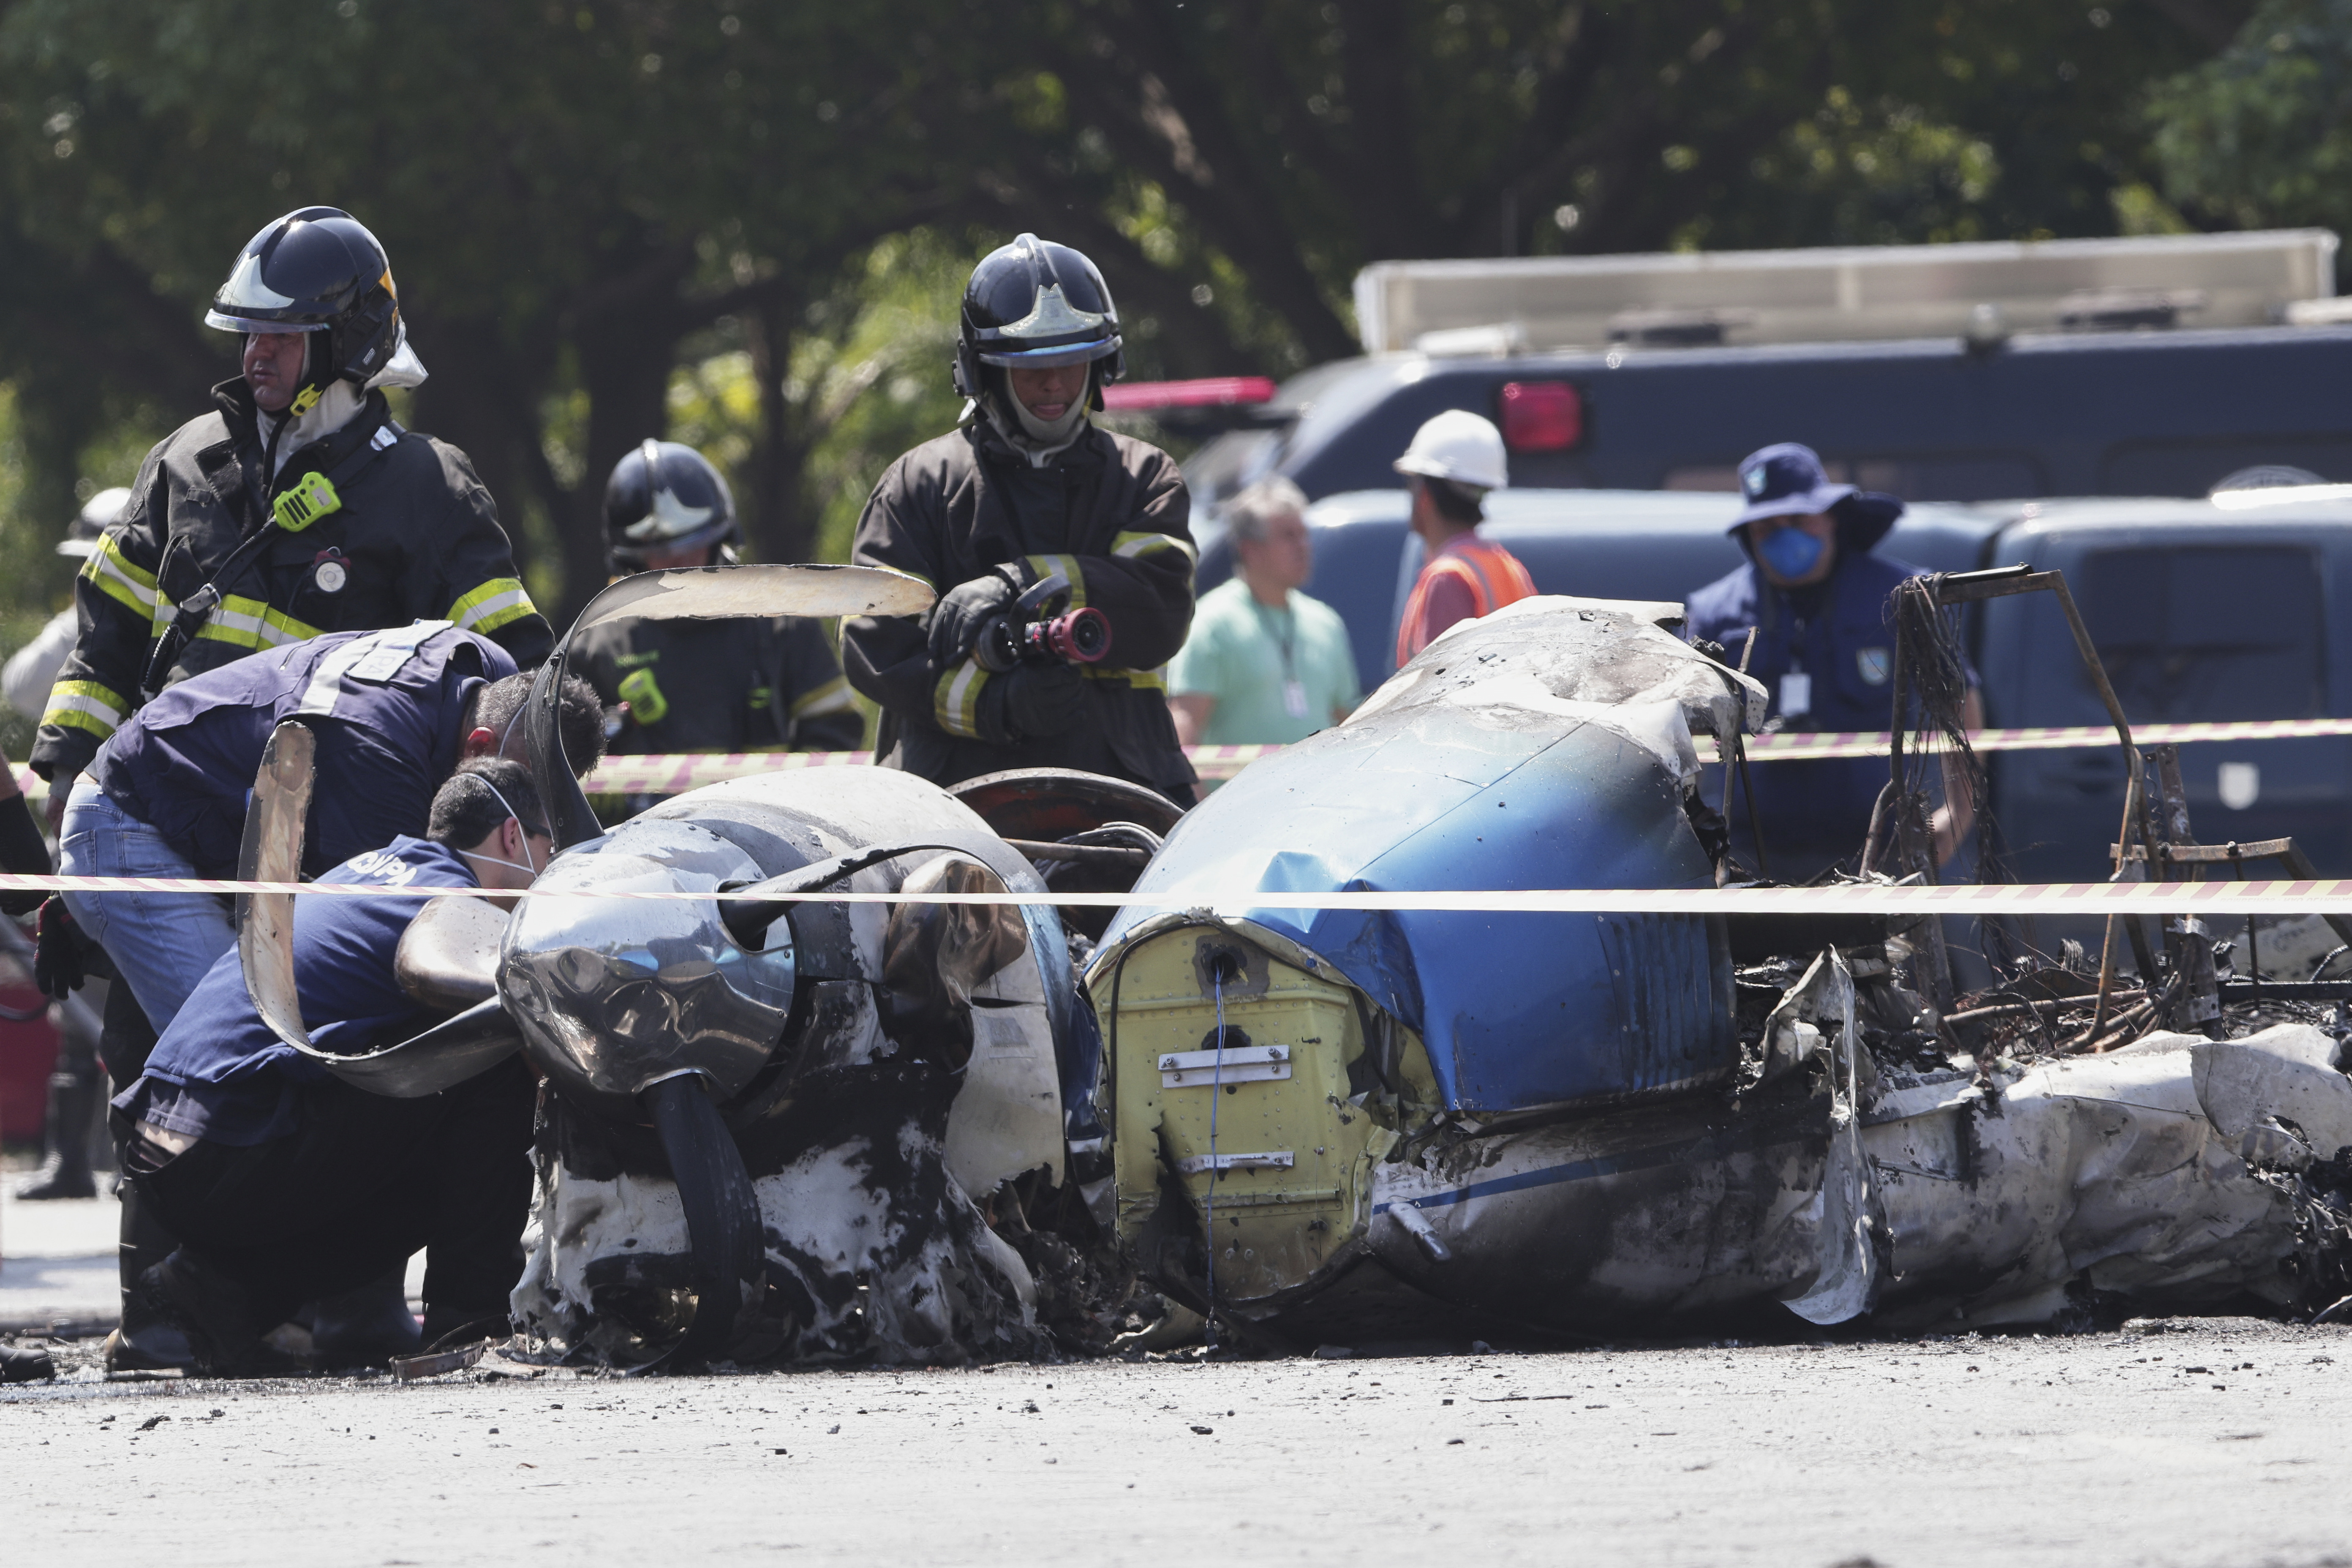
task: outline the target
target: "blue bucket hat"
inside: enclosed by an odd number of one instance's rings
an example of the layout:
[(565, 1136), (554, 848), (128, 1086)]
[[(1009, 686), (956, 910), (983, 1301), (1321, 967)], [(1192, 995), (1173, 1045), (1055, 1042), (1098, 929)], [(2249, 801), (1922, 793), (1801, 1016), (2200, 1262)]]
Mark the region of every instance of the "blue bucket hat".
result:
[(1855, 485), (1831, 482), (1815, 450), (1801, 443), (1780, 443), (1761, 448), (1741, 460), (1737, 468), (1745, 506), (1726, 531), (1743, 539), (1746, 524), (1763, 519), (1827, 513), (1836, 517), (1840, 547), (1852, 552), (1866, 552), (1881, 541), (1906, 509), (1898, 498), (1862, 491)]
[(1830, 482), (1817, 453), (1799, 443), (1780, 443), (1762, 448), (1743, 459), (1737, 469), (1746, 507), (1735, 521), (1734, 527), (1767, 518), (1828, 512), (1838, 502), (1857, 493), (1857, 486)]

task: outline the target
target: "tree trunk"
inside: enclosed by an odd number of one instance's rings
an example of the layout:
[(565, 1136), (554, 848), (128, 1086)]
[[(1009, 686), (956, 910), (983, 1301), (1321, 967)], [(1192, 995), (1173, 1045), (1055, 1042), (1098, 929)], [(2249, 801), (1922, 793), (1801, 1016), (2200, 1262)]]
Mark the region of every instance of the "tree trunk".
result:
[(558, 520), (563, 572), (560, 627), (567, 626), (608, 579), (602, 502), (607, 479), (621, 458), (646, 438), (663, 438), (667, 428), (667, 391), (678, 333), (668, 304), (671, 287), (663, 287), (649, 300), (633, 300), (580, 316), (572, 336), (590, 411), (583, 476)]
[(414, 414), (417, 428), (461, 449), (491, 496), (510, 542), (518, 569), (527, 571), (531, 563), (530, 542), (521, 524), (530, 485), (523, 442), (537, 439), (536, 419), (518, 419), (537, 400), (511, 390), (520, 379), (496, 348), (499, 339), (495, 321), (440, 318), (412, 327), (412, 334), (432, 374), (415, 393)]

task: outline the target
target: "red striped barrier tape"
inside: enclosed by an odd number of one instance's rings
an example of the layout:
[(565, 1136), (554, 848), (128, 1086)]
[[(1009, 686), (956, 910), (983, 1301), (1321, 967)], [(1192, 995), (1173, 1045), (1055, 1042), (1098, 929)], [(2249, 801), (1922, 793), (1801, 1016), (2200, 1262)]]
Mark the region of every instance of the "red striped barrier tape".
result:
[[(822, 766), (871, 764), (871, 752), (715, 754), (655, 754), (607, 758), (586, 780), (591, 794), (676, 794), (708, 784), (773, 771)], [(2318, 719), (2137, 726), (2132, 736), (2141, 745), (2352, 736), (2352, 718)], [(1751, 763), (1885, 756), (1891, 742), (1885, 732), (1782, 732), (1750, 737), (1746, 744)], [(2115, 744), (2115, 731), (2108, 726), (1987, 729), (1971, 734), (1971, 745), (1980, 752), (2098, 747)], [(1203, 780), (1230, 779), (1253, 762), (1284, 749), (1277, 744), (1191, 746), (1186, 753)]]
[[(604, 795), (673, 795), (714, 783), (774, 772), (816, 767), (872, 765), (872, 752), (663, 753), (608, 757), (583, 781), (588, 793)], [(2133, 729), (2138, 744), (2183, 744), (2352, 736), (2352, 719), (2322, 719), (2145, 725)], [(1885, 756), (1891, 740), (1885, 732), (1781, 732), (1750, 736), (1746, 744), (1751, 763)], [(2099, 747), (2115, 743), (2115, 731), (2107, 726), (1988, 729), (1971, 733), (1971, 745), (1980, 752)], [(1277, 744), (1191, 746), (1186, 752), (1202, 779), (1228, 780), (1252, 762), (1285, 749)], [(15, 771), (20, 789), (37, 797), (47, 786), (21, 764)]]
[(0, 890), (40, 891), (319, 894), (362, 897), (586, 898), (656, 901), (775, 899), (792, 901), (893, 904), (1045, 905), (1114, 908), (1383, 911), (1419, 910), (1474, 913), (1845, 914), (2193, 914), (2231, 917), (2352, 911), (2352, 879), (1968, 885), (1935, 887), (1861, 884), (1795, 889), (1411, 890), (1326, 892), (1171, 889), (1129, 893), (1055, 891), (988, 893), (819, 891), (778, 895), (748, 889), (723, 892), (683, 890), (530, 889), (518, 894), (496, 889), (347, 883), (244, 882), (229, 879), (0, 875)]

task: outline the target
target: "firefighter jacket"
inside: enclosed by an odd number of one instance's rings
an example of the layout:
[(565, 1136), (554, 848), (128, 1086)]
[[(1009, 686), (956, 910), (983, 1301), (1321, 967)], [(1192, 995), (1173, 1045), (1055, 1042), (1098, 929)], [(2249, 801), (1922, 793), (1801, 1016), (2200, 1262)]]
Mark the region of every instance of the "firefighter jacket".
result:
[(842, 653), (850, 683), (882, 706), (877, 759), (945, 785), (1002, 769), (1056, 765), (1129, 779), (1189, 805), (1195, 776), (1178, 742), (1166, 702), (1163, 668), (1183, 644), (1192, 613), (1194, 550), (1189, 536), (1189, 493), (1175, 460), (1153, 447), (1092, 427), (1040, 468), (978, 422), (907, 452), (880, 479), (854, 537), (853, 561), (918, 574), (940, 593), (999, 569), (1023, 588), (1058, 572), (1071, 581), (1070, 608), (1094, 606), (1108, 618), (1112, 634), (1107, 659), (1081, 669), (1087, 678), (1085, 719), (1063, 734), (1018, 742), (997, 727), (986, 693), (995, 677), (969, 658), (949, 668), (933, 664), (920, 617), (859, 617), (844, 621)]
[[(121, 521), (106, 532), (76, 582), (79, 638), (53, 689), (30, 759), (35, 772), (56, 782), (83, 770), (101, 744), (158, 689), (257, 650), (288, 647), (328, 632), (404, 626), (415, 620), (445, 620), (496, 641), (525, 668), (542, 661), (553, 644), (551, 631), (520, 581), (492, 500), (458, 449), (392, 423), (383, 394), (370, 393), (352, 422), (292, 455), (268, 481), (251, 393), (240, 379), (214, 388), (215, 412), (189, 422), (148, 454)], [(210, 584), (219, 602), (165, 668), (149, 672), (181, 606)], [(323, 510), (316, 487), (275, 516), (272, 505), (321, 474), (332, 477), (335, 505)], [(265, 528), (271, 533), (220, 582), (214, 580), (238, 548)]]
[(607, 706), (626, 701), (628, 711), (608, 748), (609, 753), (740, 752), (767, 750), (846, 751), (860, 746), (865, 722), (820, 621), (801, 617), (766, 619), (614, 620), (591, 628), (572, 643), (568, 667), (593, 685)]

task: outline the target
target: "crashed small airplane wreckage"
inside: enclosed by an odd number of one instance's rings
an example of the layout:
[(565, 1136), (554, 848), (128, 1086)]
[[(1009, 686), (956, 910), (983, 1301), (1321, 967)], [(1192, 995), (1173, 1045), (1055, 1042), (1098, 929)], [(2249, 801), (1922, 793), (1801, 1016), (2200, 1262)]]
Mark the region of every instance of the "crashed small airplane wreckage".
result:
[(1766, 709), (1760, 687), (1677, 637), (1679, 606), (1537, 597), (1452, 630), (1400, 671), (1348, 722), (1255, 764), (1185, 817), (1136, 886), (1155, 906), (1122, 910), (1087, 969), (1113, 1068), (1118, 1234), (1167, 1293), (1279, 1347), (1357, 1342), (1475, 1328), (1651, 1332), (1780, 1305), (1811, 1321), (1946, 1327), (2044, 1321), (2100, 1293), (2147, 1311), (2254, 1301), (2314, 1308), (2345, 1295), (2352, 1101), (2334, 1035), (2296, 1024), (2228, 1041), (2166, 1032), (2099, 1055), (2016, 1057), (1961, 1050), (1914, 981), (1927, 957), (1877, 921), (1829, 918), (1251, 910), (1238, 889), (1284, 892), (1712, 887), (1748, 876), (1727, 861), (1722, 820), (1701, 803), (1696, 736), (1730, 756)]
[[(553, 713), (570, 637), (543, 670), (526, 720), (533, 763), (561, 850), (538, 887), (586, 896), (525, 900), (510, 916), (478, 900), (441, 897), (420, 912), (397, 953), (402, 984), (448, 1021), (380, 1052), (334, 1057), (310, 1045), (292, 985), (289, 894), (247, 896), (239, 917), (247, 984), (277, 1032), (348, 1081), (393, 1096), (428, 1095), (520, 1050), (548, 1082), (537, 1152), (540, 1186), (513, 1308), (526, 1352), (656, 1371), (724, 1360), (958, 1360), (1053, 1354), (1028, 1254), (1070, 1270), (1072, 1248), (1020, 1224), (1016, 1176), (1069, 1207), (1071, 1173), (1108, 1175), (1092, 1100), (1100, 1047), (1055, 908), (773, 902), (753, 896), (810, 890), (995, 892), (1046, 889), (1033, 862), (982, 816), (1079, 841), (1031, 846), (1048, 865), (1097, 858), (1139, 868), (1178, 812), (1151, 793), (1089, 775), (1045, 772), (972, 781), (959, 796), (895, 771), (831, 768), (765, 775), (697, 790), (604, 831), (564, 760)], [(621, 581), (591, 604), (571, 634), (611, 617), (920, 613), (932, 593), (918, 580), (872, 569), (802, 566), (667, 572)], [(246, 877), (278, 880), (299, 866), (309, 781), (307, 734), (292, 724), (273, 738), (247, 836)], [(654, 902), (628, 893), (723, 889), (746, 897)]]
[[(1098, 1352), (1138, 1271), (1145, 1284), (1272, 1349), (1491, 1331), (1654, 1332), (1744, 1312), (1916, 1328), (2042, 1321), (2099, 1295), (2146, 1311), (2257, 1301), (2305, 1309), (2346, 1295), (2352, 1099), (2334, 1034), (2293, 1023), (2232, 1040), (2145, 1031), (2185, 983), (2135, 930), (2143, 999), (2111, 1013), (2117, 942), (2103, 957), (2088, 1054), (2036, 1053), (1939, 1015), (1935, 933), (1853, 917), (1284, 910), (1249, 906), (1247, 892), (1709, 888), (1746, 879), (1698, 789), (1700, 737), (1734, 754), (1765, 708), (1757, 684), (1677, 637), (1678, 606), (1540, 597), (1454, 628), (1397, 674), (1349, 722), (1256, 763), (1189, 815), (1130, 784), (1049, 770), (976, 780), (953, 793), (881, 769), (803, 769), (705, 787), (604, 830), (572, 778), (552, 719), (561, 647), (528, 713), (533, 763), (562, 849), (539, 886), (582, 896), (526, 900), (512, 916), (460, 898), (429, 904), (402, 945), (402, 981), (448, 1021), (378, 1053), (332, 1058), (310, 1047), (292, 990), (289, 897), (249, 895), (240, 913), (247, 983), (274, 1028), (349, 1081), (395, 1096), (430, 1093), (520, 1049), (548, 1081), (514, 1353), (648, 1370), (770, 1361), (949, 1362)], [(870, 569), (773, 566), (648, 574), (606, 589), (572, 629), (629, 616), (920, 614), (928, 586)], [(257, 784), (244, 875), (282, 880), (298, 865), (307, 777), (299, 733), (283, 733)], [(1145, 896), (1108, 922), (1076, 907), (845, 903), (792, 893), (1122, 890)], [(1914, 817), (1886, 841), (1915, 854)], [(656, 902), (625, 894), (747, 894)]]

